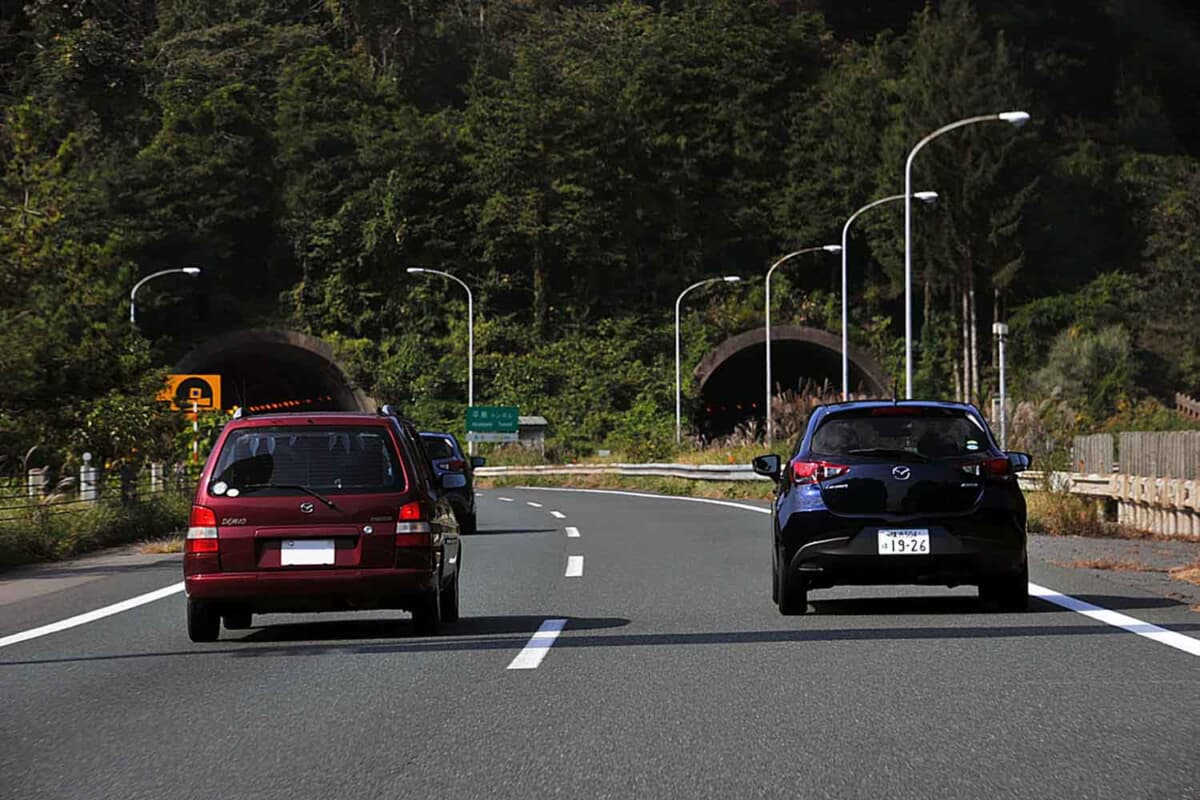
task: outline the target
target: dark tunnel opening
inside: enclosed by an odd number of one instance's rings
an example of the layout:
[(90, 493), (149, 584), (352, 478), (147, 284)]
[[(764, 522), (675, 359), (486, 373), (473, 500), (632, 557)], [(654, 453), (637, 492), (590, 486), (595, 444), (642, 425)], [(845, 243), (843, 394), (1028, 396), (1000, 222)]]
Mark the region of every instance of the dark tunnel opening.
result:
[[(702, 386), (700, 392), (700, 405), (697, 411), (696, 426), (705, 439), (721, 438), (732, 433), (741, 425), (752, 422), (759, 429), (765, 420), (765, 345), (760, 341), (737, 351), (716, 366)], [(790, 390), (802, 393), (815, 391), (827, 396), (841, 391), (841, 357), (839, 352), (811, 342), (775, 339), (772, 343), (772, 373), (773, 393), (776, 397)], [(850, 372), (850, 391), (856, 395), (877, 394), (875, 382), (862, 370), (851, 361)]]
[(241, 407), (251, 412), (292, 411), (347, 411), (370, 410), (370, 400), (351, 385), (323, 342), (296, 334), (277, 332), (244, 332), (203, 346), (184, 357), (176, 368), (176, 372), (221, 375), (221, 405), (226, 409)]

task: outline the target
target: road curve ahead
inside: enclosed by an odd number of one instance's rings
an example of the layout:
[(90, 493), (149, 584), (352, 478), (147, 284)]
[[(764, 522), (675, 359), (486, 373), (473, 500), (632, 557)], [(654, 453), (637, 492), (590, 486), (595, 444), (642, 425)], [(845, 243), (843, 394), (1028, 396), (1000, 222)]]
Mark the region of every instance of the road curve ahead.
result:
[(463, 621), (436, 638), (416, 638), (390, 613), (255, 617), (255, 627), (206, 646), (189, 643), (183, 625), (183, 595), (175, 591), (52, 629), (43, 627), (178, 583), (177, 558), (153, 558), (0, 576), (0, 798), (528, 798), (532, 797), (1161, 798), (1200, 798), (1200, 657), (1188, 649), (1200, 636), (1200, 616), (1181, 605), (1085, 574), (1034, 562), (1030, 580), (1097, 611), (1087, 615), (1041, 599), (1024, 615), (981, 609), (973, 589), (851, 588), (812, 592), (809, 616), (782, 618), (770, 601), (769, 521), (760, 504), (700, 502), (593, 492), (501, 489), (481, 493), (479, 533), (464, 541)]

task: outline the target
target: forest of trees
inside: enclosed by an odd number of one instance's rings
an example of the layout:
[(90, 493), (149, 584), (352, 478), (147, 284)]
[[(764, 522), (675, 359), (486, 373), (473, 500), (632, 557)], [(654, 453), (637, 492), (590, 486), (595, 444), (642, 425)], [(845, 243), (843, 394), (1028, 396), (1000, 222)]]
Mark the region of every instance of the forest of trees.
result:
[[(1076, 427), (1161, 417), (1152, 400), (1200, 390), (1200, 112), (1200, 23), (1188, 4), (1155, 0), (1049, 3), (1039, 0), (660, 0), (0, 0), (0, 452), (16, 459), (33, 444), (64, 452), (84, 444), (116, 457), (132, 432), (153, 427), (153, 390), (166, 366), (197, 341), (222, 330), (283, 325), (332, 340), (360, 383), (429, 424), (460, 425), (466, 355), (460, 296), (403, 271), (412, 264), (449, 270), (477, 286), (477, 400), (534, 407), (577, 443), (629, 439), (672, 424), (671, 313), (675, 294), (691, 281), (732, 271), (756, 277), (788, 249), (837, 241), (846, 216), (866, 202), (901, 190), (905, 154), (924, 133), (961, 117), (1022, 107), (1034, 116), (1024, 129), (982, 124), (936, 141), (917, 160), (915, 183), (942, 193), (938, 206), (917, 215), (918, 393), (987, 402), (996, 389), (992, 320), (1009, 321), (1014, 395), (1068, 405)], [(856, 229), (851, 277), (851, 335), (895, 375), (903, 373), (903, 216), (895, 210), (865, 216)], [(839, 329), (833, 259), (782, 272), (774, 286), (779, 322)], [(762, 323), (762, 279), (697, 301), (688, 322), (691, 364), (719, 338)], [(204, 266), (197, 281), (158, 284), (130, 328), (126, 296), (138, 276), (184, 263)]]

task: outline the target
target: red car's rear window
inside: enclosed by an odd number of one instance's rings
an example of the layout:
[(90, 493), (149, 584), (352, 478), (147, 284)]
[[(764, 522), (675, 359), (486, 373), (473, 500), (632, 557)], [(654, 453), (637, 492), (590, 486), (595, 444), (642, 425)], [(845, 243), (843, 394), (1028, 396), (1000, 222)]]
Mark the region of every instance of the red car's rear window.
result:
[(302, 490), (287, 487), (303, 486), (326, 495), (405, 491), (405, 475), (387, 428), (380, 426), (365, 427), (305, 425), (272, 427), (248, 427), (231, 432), (225, 440), (208, 488), (211, 494), (222, 495), (234, 490), (237, 494), (256, 493), (276, 495), (303, 494)]

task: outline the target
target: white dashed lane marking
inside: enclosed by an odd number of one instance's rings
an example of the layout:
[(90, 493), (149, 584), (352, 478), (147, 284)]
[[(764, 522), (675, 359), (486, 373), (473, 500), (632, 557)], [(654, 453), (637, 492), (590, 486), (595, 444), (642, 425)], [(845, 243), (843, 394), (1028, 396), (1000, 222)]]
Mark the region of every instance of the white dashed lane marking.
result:
[(566, 515), (561, 512), (556, 510), (551, 510), (553, 511), (548, 512), (554, 517), (558, 519), (565, 519)]
[(514, 502), (513, 498), (507, 497), (498, 497), (497, 499), (503, 502)]
[(531, 507), (538, 508), (543, 508), (542, 504), (530, 501), (529, 500), (526, 504)]
[(519, 670), (536, 669), (540, 664), (565, 626), (568, 620), (559, 618), (545, 620), (526, 645), (506, 668), (510, 670)]
[(573, 555), (568, 557), (565, 575), (565, 577), (582, 577), (583, 573), (583, 567), (584, 557), (581, 555)]
[(573, 526), (569, 526), (565, 528), (566, 534), (568, 538), (580, 538), (580, 533), (578, 528)]

